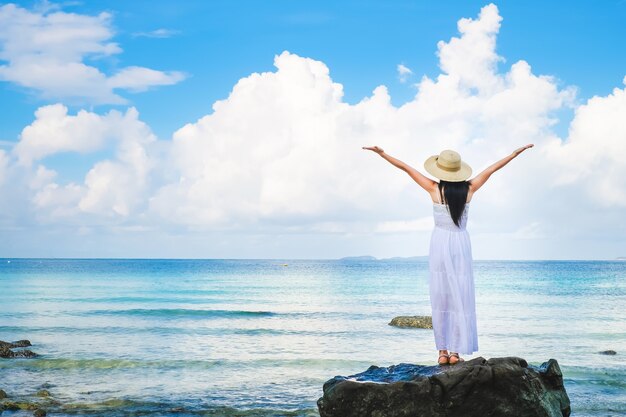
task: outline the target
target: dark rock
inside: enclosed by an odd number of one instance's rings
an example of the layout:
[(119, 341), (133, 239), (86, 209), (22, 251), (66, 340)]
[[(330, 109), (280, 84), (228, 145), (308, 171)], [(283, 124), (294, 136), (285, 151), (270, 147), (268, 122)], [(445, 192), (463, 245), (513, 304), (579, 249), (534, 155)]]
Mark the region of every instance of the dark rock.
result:
[(13, 357), (13, 353), (9, 348), (9, 347), (4, 345), (0, 345), (0, 358), (11, 358)]
[(398, 327), (407, 328), (415, 328), (432, 329), (432, 316), (399, 316), (392, 319), (389, 325)]
[(1, 389), (0, 390), (0, 399), (4, 399), (7, 398), (7, 395), (5, 391)]
[(5, 410), (15, 411), (22, 410), (34, 410), (38, 408), (39, 407), (35, 404), (25, 401), (5, 401), (0, 404), (0, 408), (1, 407)]
[(46, 415), (46, 411), (42, 409), (38, 409), (34, 411), (33, 416), (36, 417), (45, 417)]
[(29, 350), (19, 350), (13, 352), (13, 358), (33, 358), (39, 356), (38, 354)]
[(31, 351), (26, 349), (14, 351), (12, 349), (21, 347), (32, 346), (28, 340), (21, 340), (13, 343), (8, 342), (0, 341), (0, 358), (30, 358), (38, 356), (37, 354)]
[(568, 417), (570, 413), (570, 401), (564, 388), (562, 374), (556, 360), (552, 359), (537, 367), (528, 365), (524, 359), (516, 357), (493, 358), (488, 360), (480, 357), (454, 365), (434, 366), (415, 365), (403, 363), (385, 368), (372, 366), (364, 372), (346, 377), (336, 376), (323, 385), (323, 396), (317, 401), (320, 417), (407, 417), (418, 416), (441, 417)]
[(598, 352), (599, 354), (608, 355), (616, 355), (617, 353), (616, 351), (612, 350), (604, 350), (606, 351), (602, 351)]
[(0, 404), (0, 410), (18, 411), (20, 408), (17, 404), (17, 403), (10, 401), (6, 401)]
[(37, 397), (50, 397), (51, 395), (49, 391), (44, 389), (40, 389), (36, 394)]
[(21, 340), (13, 342), (5, 342), (0, 340), (0, 347), (5, 346), (9, 348), (27, 347), (32, 346), (30, 341), (28, 340)]

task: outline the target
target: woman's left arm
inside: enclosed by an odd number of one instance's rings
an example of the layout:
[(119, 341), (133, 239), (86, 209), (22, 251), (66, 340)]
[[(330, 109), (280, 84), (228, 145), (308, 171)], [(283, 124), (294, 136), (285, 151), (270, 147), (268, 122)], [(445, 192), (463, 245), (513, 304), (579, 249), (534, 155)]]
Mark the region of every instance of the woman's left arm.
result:
[(436, 187), (437, 183), (422, 174), (414, 168), (404, 162), (385, 153), (383, 149), (377, 146), (371, 147), (362, 147), (363, 149), (370, 150), (377, 153), (384, 159), (396, 167), (404, 171), (419, 185), (424, 189), (429, 192), (430, 192)]

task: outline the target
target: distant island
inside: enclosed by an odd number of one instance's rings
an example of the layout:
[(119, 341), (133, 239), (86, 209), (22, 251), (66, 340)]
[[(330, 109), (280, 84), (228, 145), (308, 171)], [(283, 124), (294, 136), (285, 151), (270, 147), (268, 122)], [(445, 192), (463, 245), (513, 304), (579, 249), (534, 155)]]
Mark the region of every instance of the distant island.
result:
[(362, 256), (351, 256), (339, 258), (339, 260), (347, 260), (352, 261), (356, 260), (361, 261), (366, 260), (377, 260), (377, 258), (372, 256), (366, 255)]
[(622, 261), (626, 260), (626, 257), (622, 257), (624, 256), (620, 257), (617, 257), (616, 260), (618, 260)]
[(379, 259), (373, 256), (369, 255), (364, 255), (362, 256), (349, 256), (340, 258), (337, 260), (348, 261), (386, 261), (390, 260), (397, 261), (409, 261), (424, 260), (428, 260), (428, 256), (419, 256), (403, 257), (399, 257), (381, 258)]

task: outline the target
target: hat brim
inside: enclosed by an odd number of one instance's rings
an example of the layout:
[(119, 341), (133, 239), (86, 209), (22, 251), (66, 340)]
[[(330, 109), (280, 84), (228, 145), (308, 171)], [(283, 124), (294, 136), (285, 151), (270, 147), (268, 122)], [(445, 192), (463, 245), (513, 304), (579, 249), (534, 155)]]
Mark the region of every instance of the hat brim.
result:
[(461, 161), (461, 166), (459, 170), (454, 172), (448, 171), (442, 169), (437, 166), (437, 161), (440, 155), (433, 155), (426, 160), (424, 164), (425, 170), (433, 176), (441, 180), (453, 182), (459, 182), (467, 180), (471, 176), (472, 172), (472, 168), (465, 162)]

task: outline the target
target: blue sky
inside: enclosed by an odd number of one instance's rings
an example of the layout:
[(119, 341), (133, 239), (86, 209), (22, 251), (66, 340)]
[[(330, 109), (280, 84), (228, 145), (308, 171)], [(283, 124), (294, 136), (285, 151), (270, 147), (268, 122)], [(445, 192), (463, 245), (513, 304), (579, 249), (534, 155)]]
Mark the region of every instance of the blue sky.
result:
[[(81, 91), (58, 95), (26, 86), (20, 79), (0, 75), (0, 139), (10, 167), (22, 130), (35, 121), (35, 111), (45, 105), (66, 105), (71, 116), (82, 110), (104, 117), (113, 109), (123, 113), (133, 106), (139, 113), (138, 120), (148, 126), (158, 144), (147, 153), (171, 153), (165, 148), (179, 129), (213, 113), (214, 102), (227, 99), (237, 82), (253, 73), (275, 72), (274, 58), (284, 51), (325, 64), (332, 80), (344, 87), (341, 102), (353, 106), (373, 95), (374, 88), (386, 86), (392, 107), (398, 108), (413, 101), (423, 76), (433, 80), (442, 72), (437, 54), (437, 44), (458, 36), (457, 21), (463, 18), (475, 19), (487, 2), (467, 1), (343, 1), (339, 2), (276, 1), (264, 2), (242, 1), (97, 1), (56, 3), (18, 2), (12, 4), (34, 15), (47, 16), (56, 13), (95, 17), (104, 12), (111, 14), (103, 24), (111, 33), (100, 42), (117, 44), (116, 53), (85, 53), (81, 62), (110, 77), (128, 67), (141, 67), (161, 72), (162, 82), (144, 82), (136, 93), (134, 84), (114, 91), (127, 102), (118, 104), (81, 96)], [(623, 85), (626, 68), (624, 49), (626, 1), (574, 2), (502, 1), (495, 3), (501, 20), (494, 51), (502, 58), (496, 65), (496, 72), (504, 76), (518, 60), (529, 63), (533, 75), (552, 76), (551, 85), (563, 92), (576, 89), (575, 95), (557, 106), (547, 108), (545, 115), (554, 121), (537, 129), (559, 136), (565, 145), (575, 110), (594, 96), (607, 97)], [(40, 213), (30, 205), (37, 195), (13, 190), (5, 193), (20, 195), (29, 215), (14, 216), (18, 206), (4, 206), (4, 230), (30, 230), (55, 236), (63, 228), (76, 228), (76, 239), (52, 252), (36, 242), (20, 238), (19, 250), (0, 245), (7, 256), (124, 256), (168, 256), (168, 250), (136, 250), (138, 242), (113, 252), (99, 250), (110, 242), (127, 241), (141, 242), (141, 238), (91, 232), (94, 228), (125, 227), (134, 230), (145, 228), (159, 235), (156, 242), (174, 235), (184, 240), (190, 224), (181, 229), (158, 220), (146, 221), (148, 211), (127, 213), (117, 223), (108, 216), (83, 218), (80, 210), (68, 217)], [(406, 250), (407, 242), (425, 240), (427, 233), (418, 238), (404, 234), (395, 241), (391, 234), (377, 240), (375, 232), (368, 235), (372, 245), (357, 245), (344, 234), (345, 242), (329, 245), (322, 232), (312, 228), (304, 241), (292, 236), (274, 250), (261, 250), (265, 244), (242, 250), (240, 242), (225, 249), (206, 252), (206, 256), (245, 257), (336, 257), (366, 252), (382, 256), (423, 254), (424, 249)], [(54, 183), (58, 187), (83, 183), (90, 169), (100, 161), (114, 159), (119, 146), (115, 139), (105, 139), (86, 150), (61, 147), (39, 158), (36, 162), (55, 172)], [(583, 258), (587, 256), (579, 246), (564, 241), (559, 244), (543, 242), (547, 258)], [(254, 226), (241, 226), (237, 234), (255, 233), (261, 242), (279, 233), (271, 228), (277, 219), (255, 220)], [(327, 208), (314, 215), (304, 210), (293, 221), (338, 221), (346, 216), (339, 208)], [(164, 179), (150, 175), (151, 190), (146, 191), (145, 206), (163, 185), (182, 178), (181, 170), (170, 169)], [(173, 256), (204, 257), (202, 239), (199, 243), (171, 252)], [(541, 258), (527, 238), (514, 257)], [(507, 253), (492, 249), (484, 242), (479, 253), (484, 257), (507, 257)], [(82, 253), (81, 238), (96, 235), (109, 238), (92, 237), (93, 253)], [(406, 212), (389, 212), (388, 219), (410, 221)], [(402, 83), (397, 67), (401, 64), (413, 71)], [(542, 221), (530, 218), (510, 233), (530, 227)], [(7, 58), (5, 38), (0, 38), (4, 52), (0, 66), (18, 58)], [(211, 223), (201, 222), (203, 231), (216, 233)], [(372, 220), (372, 214), (362, 213), (359, 218)], [(218, 234), (211, 241), (231, 239)], [(372, 166), (383, 170), (382, 162), (375, 161)], [(589, 257), (601, 257), (600, 249)], [(247, 223), (232, 219), (231, 225)], [(319, 247), (307, 243), (320, 240)], [(24, 178), (30, 174), (12, 174)]]
[[(439, 72), (434, 57), (437, 42), (455, 33), (457, 19), (473, 15), (487, 2), (481, 1), (277, 1), (262, 2), (230, 0), (226, 1), (115, 1), (69, 2), (64, 11), (94, 15), (107, 10), (114, 15), (115, 40), (125, 51), (114, 59), (94, 64), (103, 68), (127, 65), (143, 65), (154, 68), (182, 70), (190, 77), (176, 86), (127, 96), (159, 136), (167, 138), (184, 123), (192, 122), (209, 112), (214, 101), (226, 97), (237, 80), (253, 72), (272, 71), (272, 57), (285, 50), (325, 62), (330, 68), (333, 79), (343, 84), (346, 101), (353, 103), (370, 94), (377, 85), (384, 84), (389, 88), (394, 103), (400, 105), (413, 97), (415, 89), (397, 80), (396, 64), (403, 63), (416, 73), (411, 79), (417, 82), (422, 74), (433, 76)], [(554, 75), (564, 84), (578, 86), (581, 98), (607, 94), (622, 80), (626, 63), (622, 40), (626, 38), (626, 1), (578, 1), (501, 1), (496, 3), (504, 20), (498, 39), (498, 52), (506, 58), (505, 66), (520, 59), (526, 59), (537, 73)], [(4, 110), (0, 115), (3, 140), (16, 140), (21, 129), (31, 121), (34, 110), (43, 103), (55, 101), (40, 100), (10, 83), (1, 83)], [(165, 29), (172, 32), (168, 38), (152, 38), (135, 35)], [(30, 8), (41, 2), (16, 2)]]

